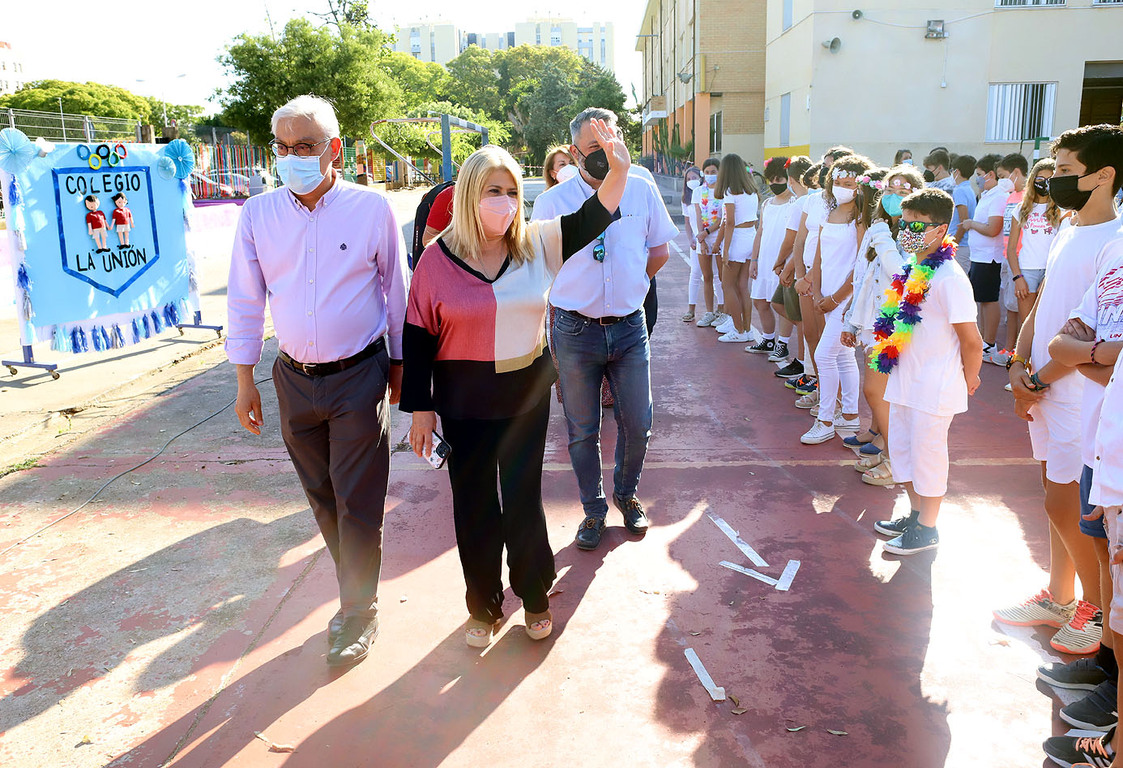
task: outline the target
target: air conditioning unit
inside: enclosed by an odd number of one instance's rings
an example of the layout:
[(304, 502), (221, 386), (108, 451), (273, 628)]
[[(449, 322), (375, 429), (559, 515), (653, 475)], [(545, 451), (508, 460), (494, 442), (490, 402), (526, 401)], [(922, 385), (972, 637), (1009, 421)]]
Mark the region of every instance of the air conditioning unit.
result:
[(947, 33), (945, 29), (945, 24), (944, 20), (928, 20), (925, 35), (926, 39), (943, 39), (947, 37)]

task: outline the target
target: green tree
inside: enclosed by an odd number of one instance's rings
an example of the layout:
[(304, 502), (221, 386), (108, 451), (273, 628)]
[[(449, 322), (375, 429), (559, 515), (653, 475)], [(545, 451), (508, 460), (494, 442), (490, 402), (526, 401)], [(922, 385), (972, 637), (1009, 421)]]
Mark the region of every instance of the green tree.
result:
[[(382, 123), (375, 127), (375, 133), (397, 151), (415, 158), (428, 158), (436, 161), (440, 158), (441, 138), (439, 123)], [(509, 141), (511, 133), (508, 124), (495, 120), (468, 108), (448, 102), (431, 102), (418, 105), (409, 111), (405, 117), (430, 117), (445, 113), (488, 127), (489, 141), (494, 144), (504, 145)], [(458, 133), (454, 130), (452, 137), (454, 163), (459, 163), (480, 146), (480, 135), (473, 133)]]
[(154, 97), (145, 97), (150, 109), (149, 113), (152, 122), (157, 125), (162, 122), (165, 110), (169, 121), (175, 120), (182, 131), (200, 123), (205, 117), (205, 109), (198, 105), (178, 105), (164, 102)]
[(217, 93), (223, 108), (222, 118), (228, 126), (246, 130), (253, 142), (264, 143), (271, 137), (270, 119), (274, 110), (296, 95), (313, 93), (333, 102), (344, 135), (366, 136), (372, 120), (394, 115), (403, 99), (400, 89), (381, 64), (387, 36), (377, 29), (355, 27), (345, 22), (340, 24), (337, 31), (325, 26), (317, 27), (305, 19), (294, 19), (287, 23), (279, 40), (267, 35), (239, 35), (219, 59), (234, 80), (228, 90)]
[(94, 116), (136, 119), (149, 122), (152, 112), (152, 107), (148, 100), (119, 87), (90, 82), (82, 83), (57, 80), (40, 80), (28, 83), (15, 93), (0, 97), (0, 108), (13, 109), (36, 110), (57, 113), (60, 109), (60, 97), (62, 112)]
[(407, 107), (445, 99), (452, 84), (452, 79), (444, 67), (434, 62), (423, 62), (404, 52), (391, 51), (382, 58), (382, 66), (397, 84), (403, 95), (404, 102)]
[(527, 116), (521, 133), (532, 158), (537, 162), (541, 161), (549, 147), (558, 143), (569, 144), (568, 128), (575, 94), (566, 72), (552, 62), (547, 63), (536, 86), (524, 92), (517, 107), (517, 113)]
[(507, 116), (502, 112), (499, 87), (499, 78), (496, 68), (496, 56), (488, 50), (472, 45), (446, 65), (452, 82), (449, 87), (450, 100), (496, 119), (504, 120)]
[(518, 104), (526, 92), (526, 88), (536, 86), (549, 66), (572, 87), (576, 87), (586, 62), (570, 49), (561, 47), (521, 45), (497, 54), (498, 87), (504, 116), (518, 115)]

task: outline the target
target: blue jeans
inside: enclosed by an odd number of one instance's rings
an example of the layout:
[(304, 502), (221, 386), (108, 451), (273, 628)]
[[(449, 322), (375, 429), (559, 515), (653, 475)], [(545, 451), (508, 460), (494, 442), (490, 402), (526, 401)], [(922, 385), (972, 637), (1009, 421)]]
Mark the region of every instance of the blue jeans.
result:
[(551, 331), (558, 364), (559, 378), (568, 430), (570, 459), (578, 481), (580, 496), (585, 515), (605, 519), (608, 509), (600, 467), (601, 381), (606, 375), (615, 401), (614, 412), (618, 429), (613, 480), (615, 495), (628, 499), (636, 494), (651, 431), (652, 407), (650, 380), (650, 353), (644, 313), (641, 309), (615, 324), (604, 326), (562, 309), (557, 309)]

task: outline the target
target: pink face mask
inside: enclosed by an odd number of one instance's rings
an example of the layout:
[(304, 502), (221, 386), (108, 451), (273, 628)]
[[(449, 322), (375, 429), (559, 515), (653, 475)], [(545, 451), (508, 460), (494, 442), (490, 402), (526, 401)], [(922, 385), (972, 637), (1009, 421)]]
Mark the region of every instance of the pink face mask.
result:
[(506, 195), (487, 197), (480, 200), (478, 209), (481, 222), (485, 235), (490, 238), (498, 237), (506, 233), (518, 211), (518, 203), (515, 199)]

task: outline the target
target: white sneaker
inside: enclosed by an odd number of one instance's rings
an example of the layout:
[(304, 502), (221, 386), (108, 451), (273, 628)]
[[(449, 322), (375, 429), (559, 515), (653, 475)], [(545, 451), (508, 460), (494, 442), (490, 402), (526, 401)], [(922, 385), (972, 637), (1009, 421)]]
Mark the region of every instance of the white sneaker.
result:
[(858, 417), (848, 420), (842, 417), (841, 414), (836, 413), (833, 425), (836, 431), (840, 434), (850, 435), (859, 431), (861, 427), (860, 418)]
[(752, 338), (751, 332), (737, 332), (735, 328), (733, 330), (725, 333), (717, 339), (719, 342), (744, 343)]
[(714, 321), (717, 317), (714, 312), (706, 311), (696, 323), (696, 327), (706, 327), (711, 326)]
[(835, 437), (835, 429), (830, 425), (824, 424), (820, 421), (816, 420), (813, 427), (801, 436), (800, 441), (804, 444), (810, 445), (823, 443)]
[(728, 315), (720, 313), (712, 324), (714, 330), (720, 333), (727, 333), (735, 328), (732, 318)]

